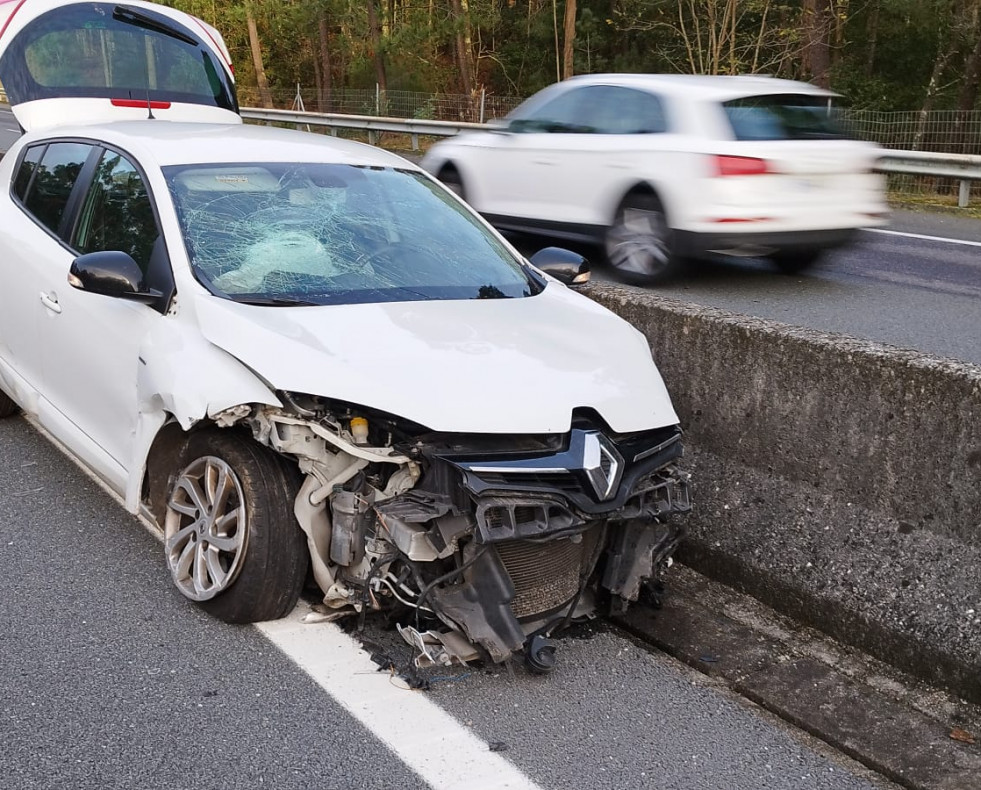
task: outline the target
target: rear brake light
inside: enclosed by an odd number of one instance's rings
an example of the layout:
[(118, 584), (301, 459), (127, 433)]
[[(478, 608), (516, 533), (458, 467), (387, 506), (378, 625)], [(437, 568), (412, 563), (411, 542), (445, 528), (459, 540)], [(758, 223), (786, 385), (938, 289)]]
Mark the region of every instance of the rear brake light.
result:
[(117, 99), (111, 99), (111, 106), (127, 108), (144, 108), (165, 110), (171, 108), (171, 102), (167, 101), (128, 99)]
[(726, 155), (718, 155), (714, 157), (716, 176), (741, 176), (766, 174), (771, 172), (769, 164), (766, 160), (757, 158)]

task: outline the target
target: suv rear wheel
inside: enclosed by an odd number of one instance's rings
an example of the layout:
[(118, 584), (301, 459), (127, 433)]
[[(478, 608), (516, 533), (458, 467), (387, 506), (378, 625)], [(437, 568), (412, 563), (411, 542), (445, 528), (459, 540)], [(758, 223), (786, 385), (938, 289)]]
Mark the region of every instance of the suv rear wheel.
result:
[(649, 194), (636, 194), (627, 196), (617, 211), (613, 224), (607, 229), (604, 242), (607, 262), (624, 281), (651, 284), (669, 279), (679, 271), (681, 261), (674, 248), (674, 231), (668, 224), (664, 209), (656, 196)]

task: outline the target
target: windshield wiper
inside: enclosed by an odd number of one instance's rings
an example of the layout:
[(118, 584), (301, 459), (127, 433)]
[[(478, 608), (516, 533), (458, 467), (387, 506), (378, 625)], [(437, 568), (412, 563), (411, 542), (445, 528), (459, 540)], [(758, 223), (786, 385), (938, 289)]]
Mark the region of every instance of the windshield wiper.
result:
[(230, 300), (237, 303), (262, 306), (286, 307), (299, 306), (317, 306), (321, 303), (288, 297), (277, 297), (247, 296), (243, 297), (229, 296)]
[(186, 33), (156, 17), (127, 6), (117, 5), (113, 11), (113, 18), (125, 23), (138, 27), (167, 35), (190, 45), (199, 46), (199, 42)]

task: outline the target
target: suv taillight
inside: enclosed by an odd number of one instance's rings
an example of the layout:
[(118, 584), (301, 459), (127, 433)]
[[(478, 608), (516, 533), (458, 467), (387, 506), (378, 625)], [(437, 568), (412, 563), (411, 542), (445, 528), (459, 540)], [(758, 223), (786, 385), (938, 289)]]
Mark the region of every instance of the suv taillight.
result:
[(766, 174), (771, 172), (769, 164), (766, 160), (758, 158), (726, 155), (718, 155), (714, 157), (715, 175), (723, 177), (730, 176), (741, 176)]

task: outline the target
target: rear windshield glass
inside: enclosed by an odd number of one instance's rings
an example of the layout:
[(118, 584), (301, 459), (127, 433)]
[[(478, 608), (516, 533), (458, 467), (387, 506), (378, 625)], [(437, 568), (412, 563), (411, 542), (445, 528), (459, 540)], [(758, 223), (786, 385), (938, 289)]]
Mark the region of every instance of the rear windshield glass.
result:
[(12, 104), (50, 98), (105, 98), (135, 101), (158, 101), (200, 104), (238, 111), (234, 87), (224, 67), (195, 32), (155, 11), (101, 3), (86, 3), (62, 7), (38, 16), (19, 33), (0, 60), (0, 78)]
[(311, 163), (242, 163), (164, 168), (183, 230), (187, 251), (197, 278), (215, 295), (239, 302), (274, 305), (315, 305), (374, 302), (528, 297), (540, 292), (543, 283), (478, 219), (436, 183), (421, 174), (399, 169)]
[(835, 121), (835, 112), (828, 97), (797, 94), (746, 97), (724, 102), (723, 106), (736, 140), (753, 140), (837, 139), (848, 136)]

